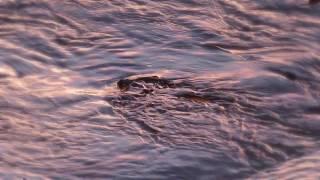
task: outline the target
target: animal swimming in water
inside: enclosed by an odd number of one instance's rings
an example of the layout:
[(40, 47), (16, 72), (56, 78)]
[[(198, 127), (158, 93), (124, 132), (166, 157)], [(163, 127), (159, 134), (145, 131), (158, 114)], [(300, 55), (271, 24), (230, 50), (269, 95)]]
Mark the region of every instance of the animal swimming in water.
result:
[(145, 77), (140, 77), (132, 79), (122, 79), (117, 82), (118, 88), (123, 92), (130, 91), (134, 91), (138, 90), (139, 94), (134, 94), (134, 96), (139, 97), (144, 96), (148, 94), (154, 94), (156, 89), (173, 88), (180, 88), (178, 91), (173, 91), (172, 95), (178, 98), (183, 98), (191, 100), (195, 102), (207, 103), (213, 101), (221, 101), (221, 100), (234, 103), (235, 99), (215, 93), (208, 94), (206, 93), (198, 93), (192, 90), (188, 91), (182, 91), (181, 88), (193, 88), (192, 84), (185, 81), (176, 81), (174, 80), (184, 79), (186, 78), (161, 78), (157, 76), (147, 76)]
[(129, 87), (137, 87), (143, 89), (143, 93), (147, 93), (154, 91), (145, 87), (145, 84), (154, 84), (152, 85), (158, 88), (171, 88), (175, 86), (175, 85), (172, 80), (168, 79), (161, 78), (157, 76), (149, 76), (147, 77), (140, 77), (133, 79), (122, 79), (117, 82), (117, 84), (118, 88), (122, 91), (127, 91), (131, 88)]

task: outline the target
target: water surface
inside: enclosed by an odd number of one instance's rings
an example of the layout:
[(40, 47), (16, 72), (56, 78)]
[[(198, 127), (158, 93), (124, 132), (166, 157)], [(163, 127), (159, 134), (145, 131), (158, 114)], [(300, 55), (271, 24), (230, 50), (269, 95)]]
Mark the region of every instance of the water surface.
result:
[[(119, 1), (71, 0), (64, 1), (54, 0), (0, 0), (0, 177), (7, 179), (201, 179), (213, 179), (314, 178), (319, 178), (320, 126), (320, 19), (320, 5), (308, 5), (307, 1), (289, 0), (278, 1), (274, 0), (259, 1), (239, 0), (126, 0)], [(153, 76), (172, 79), (176, 82), (184, 81), (185, 85), (172, 88), (159, 88), (150, 83), (153, 93), (140, 96), (140, 88), (123, 92), (118, 89), (116, 84), (119, 79)], [(196, 97), (180, 95), (188, 93)]]

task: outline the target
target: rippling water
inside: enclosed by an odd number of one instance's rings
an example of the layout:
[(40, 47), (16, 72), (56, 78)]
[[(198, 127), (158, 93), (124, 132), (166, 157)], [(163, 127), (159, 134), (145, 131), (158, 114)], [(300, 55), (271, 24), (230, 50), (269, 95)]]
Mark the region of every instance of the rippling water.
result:
[[(320, 128), (320, 4), (309, 5), (307, 1), (295, 0), (267, 0), (263, 1), (235, 0), (86, 0), (0, 0), (0, 156), (0, 176), (4, 179), (150, 179), (284, 179), (319, 178)], [(158, 76), (183, 85), (172, 87), (158, 87), (151, 83), (141, 84), (154, 90), (147, 94), (141, 94), (139, 87), (125, 92), (117, 88), (117, 80)]]

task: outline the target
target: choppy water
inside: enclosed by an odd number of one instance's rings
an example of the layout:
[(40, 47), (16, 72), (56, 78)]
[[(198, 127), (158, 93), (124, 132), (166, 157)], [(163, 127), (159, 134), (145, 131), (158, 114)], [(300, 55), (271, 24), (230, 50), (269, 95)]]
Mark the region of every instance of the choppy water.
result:
[[(295, 0), (255, 0), (98, 0), (0, 0), (0, 179), (196, 179), (268, 179), (305, 178), (316, 179), (320, 177), (320, 45), (320, 5), (309, 6), (307, 1)], [(156, 89), (150, 94), (140, 96), (138, 91), (120, 92), (115, 82), (124, 78), (143, 77), (152, 75), (167, 78), (182, 78), (188, 85), (171, 88)], [(189, 98), (178, 94), (194, 93), (197, 98)]]

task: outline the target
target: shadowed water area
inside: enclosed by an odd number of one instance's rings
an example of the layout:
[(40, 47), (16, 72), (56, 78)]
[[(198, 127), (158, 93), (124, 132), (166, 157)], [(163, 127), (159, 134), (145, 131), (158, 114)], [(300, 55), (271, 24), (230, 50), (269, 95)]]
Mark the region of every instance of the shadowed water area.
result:
[(287, 179), (320, 178), (320, 164), (320, 4), (299, 0), (156, 0), (13, 0), (0, 0), (0, 179), (157, 179), (199, 179), (203, 180), (222, 179)]

